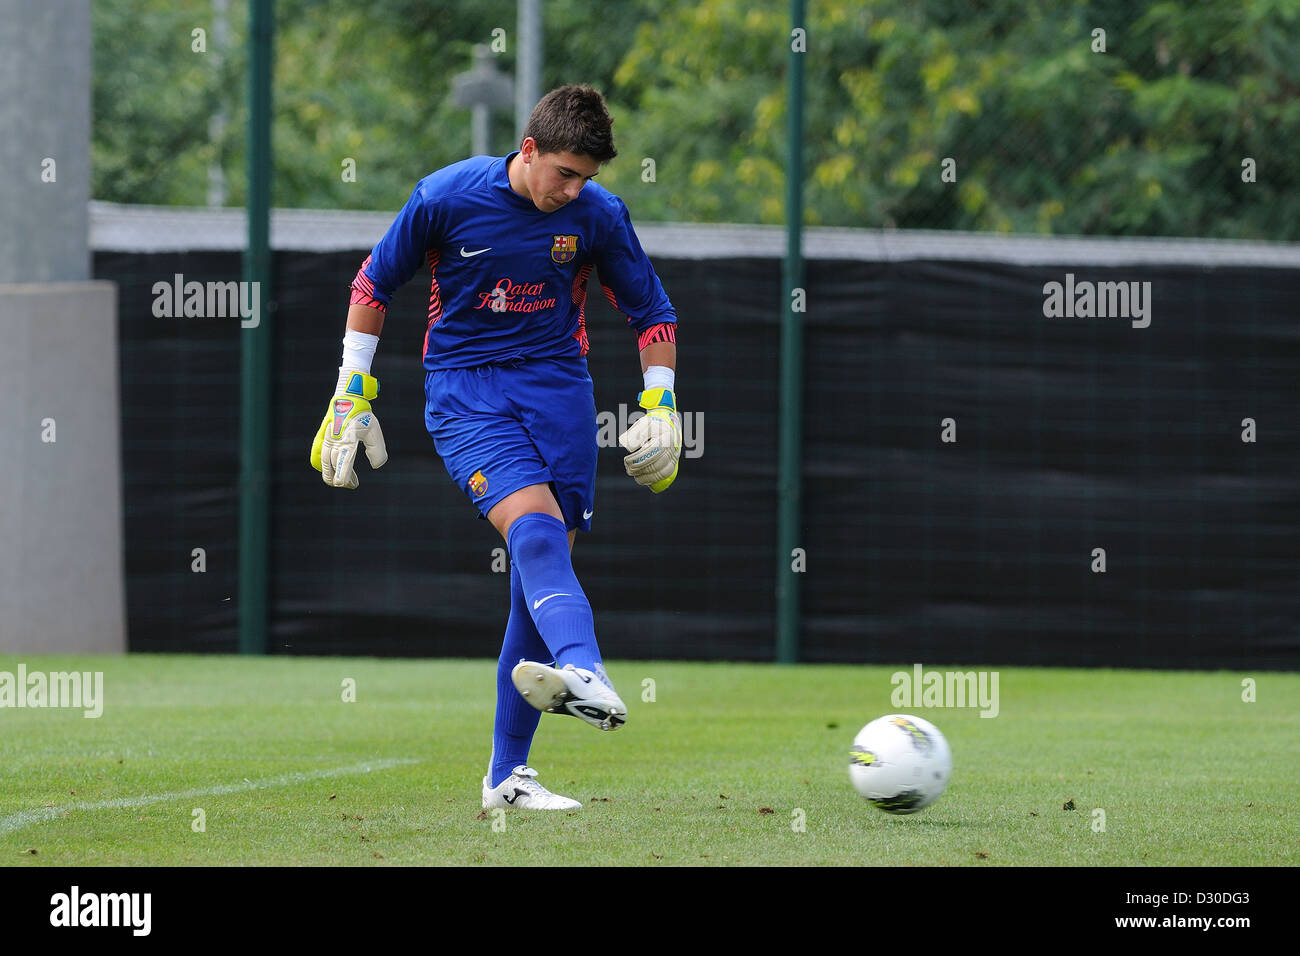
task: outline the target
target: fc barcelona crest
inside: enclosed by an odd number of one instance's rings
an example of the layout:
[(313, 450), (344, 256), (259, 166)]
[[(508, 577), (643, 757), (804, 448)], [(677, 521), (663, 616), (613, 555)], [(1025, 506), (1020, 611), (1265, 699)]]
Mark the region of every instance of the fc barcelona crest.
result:
[(576, 256), (578, 239), (577, 235), (554, 235), (551, 256), (556, 263), (566, 263), (570, 261)]
[(488, 480), (483, 474), (481, 470), (477, 470), (469, 479), (469, 489), (476, 498), (482, 498), (486, 493), (488, 489)]

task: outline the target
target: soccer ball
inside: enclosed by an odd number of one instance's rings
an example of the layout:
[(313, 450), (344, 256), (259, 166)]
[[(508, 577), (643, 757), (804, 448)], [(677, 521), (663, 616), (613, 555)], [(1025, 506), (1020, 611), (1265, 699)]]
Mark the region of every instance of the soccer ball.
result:
[(951, 751), (942, 733), (926, 720), (911, 715), (886, 715), (870, 722), (859, 731), (850, 750), (849, 774), (852, 784), (861, 796), (880, 809), (895, 814), (913, 813), (933, 803), (945, 791), (951, 772)]

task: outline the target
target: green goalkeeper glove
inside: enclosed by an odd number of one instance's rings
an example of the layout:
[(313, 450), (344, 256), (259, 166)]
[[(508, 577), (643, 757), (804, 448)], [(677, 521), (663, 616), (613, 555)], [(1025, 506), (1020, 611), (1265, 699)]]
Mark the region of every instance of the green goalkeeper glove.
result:
[(313, 468), (320, 472), (325, 483), (333, 487), (357, 488), (359, 483), (355, 470), (358, 443), (364, 445), (371, 467), (377, 469), (387, 462), (388, 456), (381, 428), (369, 402), (378, 396), (379, 382), (372, 376), (354, 369), (341, 369), (334, 396), (314, 439), (310, 460)]
[(676, 478), (682, 442), (682, 429), (672, 389), (659, 387), (642, 391), (638, 396), (638, 403), (647, 413), (618, 438), (621, 444), (629, 453), (624, 460), (627, 474), (657, 494), (667, 489)]

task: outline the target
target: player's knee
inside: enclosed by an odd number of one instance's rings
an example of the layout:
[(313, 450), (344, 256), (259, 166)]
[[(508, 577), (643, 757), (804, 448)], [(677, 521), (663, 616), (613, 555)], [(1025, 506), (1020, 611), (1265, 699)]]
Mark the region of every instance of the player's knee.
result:
[(567, 558), (569, 551), (568, 535), (562, 521), (547, 514), (534, 512), (520, 516), (510, 526), (507, 536), (507, 543), (514, 561), (520, 562), (526, 566), (534, 562), (546, 562), (560, 556)]

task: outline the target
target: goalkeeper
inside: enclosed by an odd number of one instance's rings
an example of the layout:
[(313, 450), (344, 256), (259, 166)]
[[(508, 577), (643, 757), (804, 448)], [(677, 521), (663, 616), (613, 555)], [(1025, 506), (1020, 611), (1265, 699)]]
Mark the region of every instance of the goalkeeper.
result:
[(576, 809), (580, 803), (545, 790), (528, 764), (528, 751), (542, 712), (571, 715), (606, 731), (623, 725), (628, 711), (604, 671), (591, 608), (571, 566), (575, 532), (591, 530), (598, 434), (584, 319), (589, 279), (594, 267), (607, 298), (636, 331), (644, 386), (637, 399), (647, 413), (621, 436), (628, 475), (657, 494), (676, 479), (682, 432), (674, 393), (676, 314), (637, 239), (622, 200), (590, 181), (615, 154), (610, 117), (599, 93), (587, 86), (565, 86), (549, 93), (534, 107), (518, 150), (505, 157), (472, 157), (420, 180), (407, 203), (355, 275), (336, 393), (312, 446), (311, 461), (330, 486), (355, 488), (358, 447), (376, 469), (388, 459), (372, 403), (380, 391), (370, 368), (391, 294), (423, 267), (431, 274), (428, 323), (423, 342), (427, 428), (451, 477), (506, 542), (511, 557), (510, 610), (499, 660), (493, 750), (482, 788), (483, 808)]

